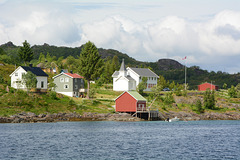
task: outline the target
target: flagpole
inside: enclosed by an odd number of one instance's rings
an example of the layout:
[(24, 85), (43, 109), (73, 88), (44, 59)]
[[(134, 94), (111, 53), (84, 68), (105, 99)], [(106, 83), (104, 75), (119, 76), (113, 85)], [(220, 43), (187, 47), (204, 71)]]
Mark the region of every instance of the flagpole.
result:
[(185, 63), (185, 91), (186, 89), (186, 73), (187, 75), (186, 68), (186, 60)]

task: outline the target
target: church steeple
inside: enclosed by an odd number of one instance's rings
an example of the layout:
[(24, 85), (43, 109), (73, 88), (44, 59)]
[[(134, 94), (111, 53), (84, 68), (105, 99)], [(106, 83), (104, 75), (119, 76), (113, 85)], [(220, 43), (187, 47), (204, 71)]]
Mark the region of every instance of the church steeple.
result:
[(122, 63), (120, 68), (119, 73), (120, 76), (124, 76), (125, 78), (126, 74), (126, 70), (125, 66), (124, 59), (122, 59)]

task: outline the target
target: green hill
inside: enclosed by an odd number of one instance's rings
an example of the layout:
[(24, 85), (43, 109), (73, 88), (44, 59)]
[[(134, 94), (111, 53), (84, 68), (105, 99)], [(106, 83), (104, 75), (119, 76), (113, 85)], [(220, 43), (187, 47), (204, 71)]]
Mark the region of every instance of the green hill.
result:
[[(116, 50), (99, 48), (99, 52), (102, 58), (104, 59), (108, 57), (112, 57), (117, 56), (120, 64), (124, 57), (125, 63), (127, 66), (143, 68), (141, 67), (148, 67), (152, 69), (156, 74), (164, 76), (166, 80), (169, 80), (170, 82), (174, 81), (181, 84), (185, 82), (184, 71), (184, 66), (178, 62), (174, 60), (170, 59), (161, 59), (156, 62), (144, 62), (138, 61), (131, 57), (126, 54), (120, 52)], [(197, 89), (197, 85), (206, 82), (213, 82), (221, 88), (225, 82), (230, 88), (232, 85), (236, 86), (240, 81), (240, 74), (229, 74), (221, 71), (217, 72), (210, 72), (201, 69), (197, 66), (193, 66), (188, 68), (187, 69), (187, 82), (189, 85), (189, 89)], [(49, 53), (51, 57), (55, 56), (57, 58), (62, 57), (66, 58), (71, 55), (76, 59), (80, 54), (82, 46), (73, 48), (69, 47), (59, 47), (51, 45), (44, 43), (46, 44), (40, 45), (35, 45), (31, 47), (34, 53), (34, 58), (36, 61), (39, 57), (40, 53), (42, 53), (46, 56)], [(17, 54), (19, 47), (10, 42), (7, 43), (0, 46), (0, 62), (2, 61), (6, 62), (10, 64), (19, 64), (19, 60)]]

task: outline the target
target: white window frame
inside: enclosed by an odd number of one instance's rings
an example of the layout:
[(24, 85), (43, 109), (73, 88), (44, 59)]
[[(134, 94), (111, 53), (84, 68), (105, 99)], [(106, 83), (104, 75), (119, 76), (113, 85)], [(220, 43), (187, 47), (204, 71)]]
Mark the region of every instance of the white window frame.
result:
[(18, 77), (18, 72), (17, 73), (16, 71), (15, 76)]
[(69, 85), (68, 84), (64, 84), (64, 89), (69, 89)]
[(69, 78), (65, 78), (65, 82), (69, 82)]
[(60, 78), (60, 82), (64, 82), (64, 78)]

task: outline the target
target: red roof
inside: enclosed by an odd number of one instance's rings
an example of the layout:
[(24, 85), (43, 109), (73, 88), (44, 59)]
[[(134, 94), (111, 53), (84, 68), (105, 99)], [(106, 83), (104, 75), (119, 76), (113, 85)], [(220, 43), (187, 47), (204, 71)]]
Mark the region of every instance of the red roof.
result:
[(73, 73), (63, 73), (73, 78), (83, 78), (81, 79), (85, 78), (75, 73), (71, 74)]

